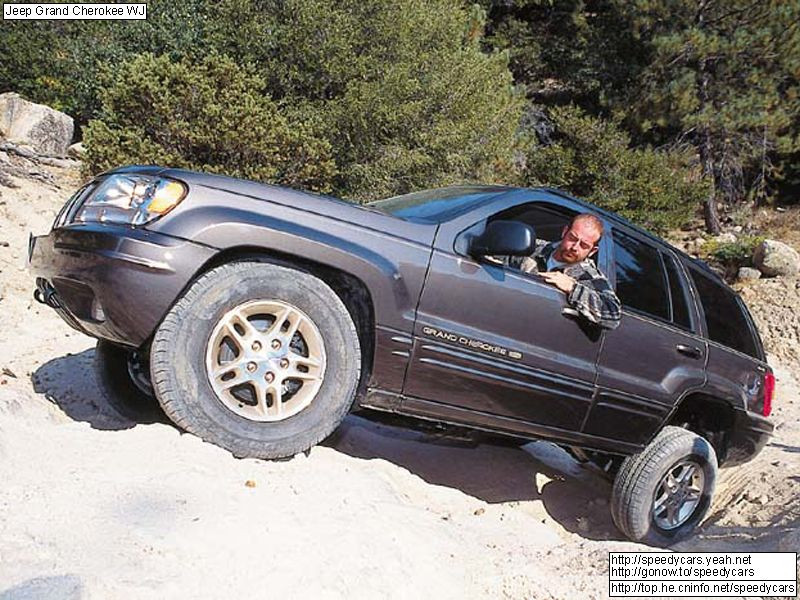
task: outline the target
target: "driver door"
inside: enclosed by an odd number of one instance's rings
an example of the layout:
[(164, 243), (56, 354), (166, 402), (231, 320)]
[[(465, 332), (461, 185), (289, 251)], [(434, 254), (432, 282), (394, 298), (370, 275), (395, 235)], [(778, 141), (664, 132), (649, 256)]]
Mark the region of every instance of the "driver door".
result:
[[(579, 431), (590, 406), (595, 388), (596, 364), (600, 346), (601, 332), (561, 313), (566, 304), (564, 294), (535, 276), (525, 274), (515, 268), (502, 266), (438, 248), (434, 251), (417, 313), (412, 354), (404, 386), (404, 395), (496, 416), (510, 418), (554, 428)], [(517, 219), (532, 225), (543, 239), (557, 239), (573, 214), (561, 207), (538, 202), (503, 211), (491, 218)]]

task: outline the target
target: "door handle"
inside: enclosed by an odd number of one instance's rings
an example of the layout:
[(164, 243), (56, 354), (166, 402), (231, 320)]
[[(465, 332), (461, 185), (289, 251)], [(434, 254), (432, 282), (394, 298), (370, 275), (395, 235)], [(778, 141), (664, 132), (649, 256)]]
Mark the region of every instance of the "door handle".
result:
[(692, 358), (699, 359), (703, 357), (703, 353), (701, 349), (694, 346), (687, 345), (683, 344), (677, 344), (676, 347), (677, 351), (683, 354)]

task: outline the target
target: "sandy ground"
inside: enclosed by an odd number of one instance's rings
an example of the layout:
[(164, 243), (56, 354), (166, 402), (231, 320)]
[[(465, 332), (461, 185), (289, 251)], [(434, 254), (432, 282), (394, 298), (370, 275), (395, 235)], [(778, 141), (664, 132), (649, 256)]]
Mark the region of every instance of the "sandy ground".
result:
[[(425, 435), (348, 417), (335, 439), (287, 462), (240, 460), (166, 423), (139, 424), (120, 418), (100, 395), (92, 371), (94, 341), (69, 329), (53, 311), (31, 300), (32, 280), (24, 265), (28, 231), (46, 233), (58, 208), (79, 183), (75, 173), (53, 168), (56, 185), (16, 178), (18, 189), (0, 188), (0, 566), (0, 600), (52, 598), (64, 599), (277, 597), (291, 598), (603, 598), (608, 596), (608, 551), (648, 549), (623, 540), (608, 516), (609, 483), (597, 473), (572, 461), (563, 451), (547, 443), (531, 443), (520, 449), (482, 445), (462, 448)], [(774, 439), (756, 460), (743, 467), (723, 471), (714, 508), (698, 534), (675, 549), (687, 551), (800, 550), (800, 395), (791, 375), (796, 363), (775, 364), (778, 378)]]

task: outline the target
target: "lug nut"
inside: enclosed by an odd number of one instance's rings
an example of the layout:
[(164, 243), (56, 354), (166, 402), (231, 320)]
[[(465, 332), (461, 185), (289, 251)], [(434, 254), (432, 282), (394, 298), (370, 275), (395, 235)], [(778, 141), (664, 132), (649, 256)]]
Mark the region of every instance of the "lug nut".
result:
[(257, 370), (257, 366), (256, 363), (252, 362), (250, 362), (246, 365), (246, 369), (251, 373)]
[(257, 341), (252, 344), (252, 350), (256, 352), (260, 351), (262, 348), (262, 346), (260, 342)]
[(273, 373), (271, 372), (267, 372), (265, 375), (265, 381), (266, 379), (267, 383), (271, 383), (273, 382), (275, 377)]
[(284, 369), (288, 368), (289, 364), (289, 363), (288, 359), (284, 358), (280, 360), (280, 367)]
[(271, 345), (272, 348), (277, 350), (278, 349), (281, 347), (281, 343), (280, 340), (276, 339), (273, 339)]

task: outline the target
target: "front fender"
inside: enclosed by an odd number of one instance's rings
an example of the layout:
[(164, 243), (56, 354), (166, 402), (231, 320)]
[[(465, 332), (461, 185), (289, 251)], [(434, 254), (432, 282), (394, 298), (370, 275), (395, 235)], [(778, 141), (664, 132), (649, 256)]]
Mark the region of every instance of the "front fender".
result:
[[(428, 237), (424, 236), (426, 226), (411, 224), (383, 215), (358, 215), (366, 223), (357, 223), (303, 208), (229, 192), (195, 187), (187, 200), (165, 219), (155, 222), (159, 231), (211, 247), (221, 252), (241, 247), (255, 248), (295, 256), (346, 272), (363, 282), (371, 294), (374, 306), (376, 324), (405, 332), (412, 332), (417, 300), (421, 292), (428, 263), (435, 229), (427, 225)], [(335, 210), (346, 213), (348, 207), (334, 206)], [(392, 227), (397, 231), (385, 231), (378, 227)]]

